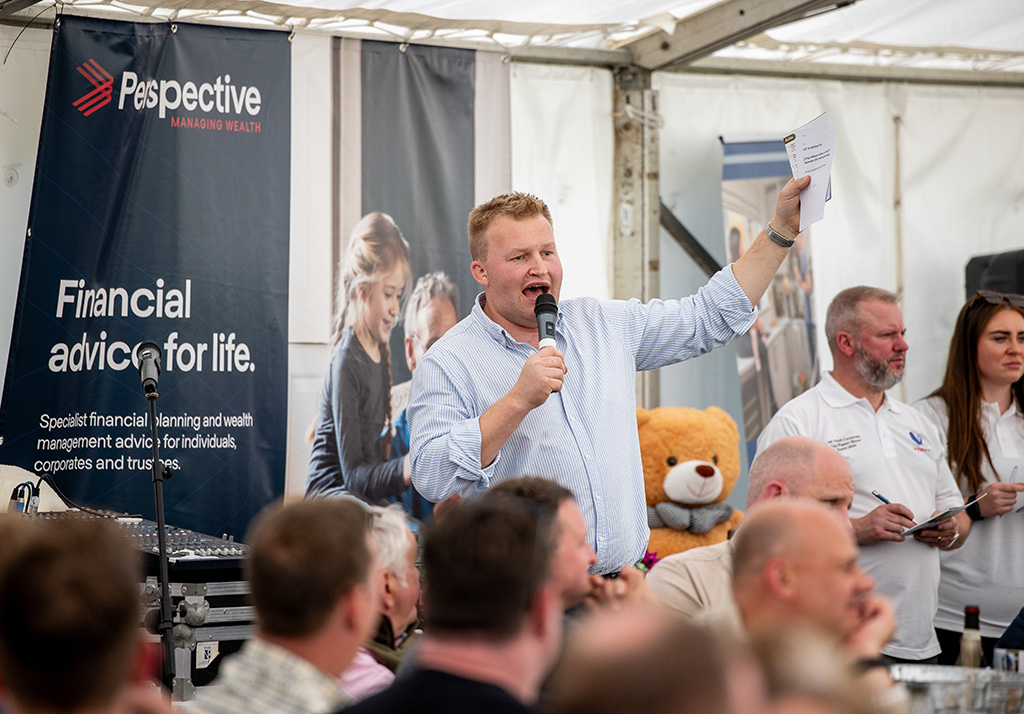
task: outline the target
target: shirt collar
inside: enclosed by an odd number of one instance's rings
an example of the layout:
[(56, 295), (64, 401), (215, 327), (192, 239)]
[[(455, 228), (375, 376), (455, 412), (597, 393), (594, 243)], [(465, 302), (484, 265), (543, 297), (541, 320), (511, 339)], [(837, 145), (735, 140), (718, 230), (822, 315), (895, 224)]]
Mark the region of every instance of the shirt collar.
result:
[[(875, 411), (867, 399), (855, 397), (836, 381), (831, 372), (825, 372), (818, 386), (821, 396), (830, 407), (839, 408), (850, 406), (862, 401), (871, 411)], [(900, 404), (897, 400), (889, 398), (887, 393), (883, 393), (883, 400), (877, 412), (888, 410), (898, 414), (902, 411)]]
[[(483, 308), (486, 303), (486, 292), (480, 292), (476, 297), (471, 313), (472, 318), (485, 332), (489, 336), (497, 342), (512, 344), (520, 344), (506, 330), (496, 323), (485, 313)], [(556, 334), (562, 335), (563, 313), (560, 309), (557, 314), (555, 326)]]

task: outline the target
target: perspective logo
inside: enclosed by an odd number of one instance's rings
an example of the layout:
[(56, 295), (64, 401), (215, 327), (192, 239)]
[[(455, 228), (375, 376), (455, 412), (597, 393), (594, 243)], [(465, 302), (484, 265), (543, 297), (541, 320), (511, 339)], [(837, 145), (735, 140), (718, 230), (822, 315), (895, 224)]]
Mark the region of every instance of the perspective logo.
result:
[(112, 97), (113, 77), (92, 58), (85, 63), (77, 67), (77, 71), (87, 79), (94, 88), (72, 104), (87, 117), (110, 102)]

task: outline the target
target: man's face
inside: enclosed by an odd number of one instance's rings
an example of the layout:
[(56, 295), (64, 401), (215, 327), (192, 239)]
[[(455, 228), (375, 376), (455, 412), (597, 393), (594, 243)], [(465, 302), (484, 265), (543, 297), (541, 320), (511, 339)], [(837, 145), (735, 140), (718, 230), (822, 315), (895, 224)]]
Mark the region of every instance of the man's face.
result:
[(855, 338), (853, 359), (855, 367), (864, 384), (875, 391), (886, 391), (901, 380), (905, 366), (905, 356), (909, 347), (904, 339), (905, 329), (900, 308), (894, 304), (878, 300), (869, 300), (860, 304), (859, 309), (862, 325), (859, 336)]
[(407, 535), (409, 544), (404, 564), (404, 570), (405, 586), (401, 585), (397, 578), (392, 578), (393, 613), (392, 617), (393, 627), (396, 637), (418, 619), (418, 605), (420, 594), (420, 583), (419, 572), (416, 566), (417, 546), (415, 538), (410, 530)]
[(485, 314), (507, 330), (510, 325), (522, 328), (537, 328), (534, 304), (538, 295), (548, 291), (558, 300), (562, 278), (562, 267), (555, 247), (552, 226), (541, 214), (521, 221), (499, 216), (485, 231), (486, 253), (484, 260), (474, 261), (471, 266), (475, 280), (484, 287), (486, 294)]
[(596, 555), (588, 540), (588, 532), (583, 516), (573, 500), (567, 499), (560, 504), (556, 518), (556, 526), (558, 534), (557, 544), (552, 563), (552, 578), (561, 593), (565, 610), (580, 603), (591, 590), (588, 569), (597, 562)]
[(457, 312), (449, 299), (432, 298), (422, 305), (416, 314), (413, 334), (405, 339), (406, 357), (410, 371), (414, 371), (425, 353), (445, 332), (457, 323)]
[(803, 536), (796, 555), (791, 560), (793, 578), (794, 604), (801, 617), (842, 640), (861, 622), (865, 597), (873, 591), (874, 583), (871, 577), (859, 567), (858, 550), (851, 530), (839, 517), (824, 513), (802, 525)]

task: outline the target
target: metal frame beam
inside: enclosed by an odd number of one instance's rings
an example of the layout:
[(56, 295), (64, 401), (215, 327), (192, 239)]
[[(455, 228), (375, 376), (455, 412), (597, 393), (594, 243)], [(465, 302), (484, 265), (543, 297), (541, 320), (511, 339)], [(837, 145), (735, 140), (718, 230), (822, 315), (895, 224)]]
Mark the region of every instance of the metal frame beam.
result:
[(856, 0), (725, 0), (678, 22), (672, 35), (661, 30), (624, 45), (633, 55), (635, 65), (650, 70), (663, 70), (707, 56), (718, 50), (771, 28), (787, 24), (814, 14), (851, 5)]
[[(660, 208), (659, 185), (659, 140), (660, 118), (658, 114), (657, 93), (650, 88), (650, 72), (627, 67), (616, 72), (613, 108), (615, 143), (613, 171), (613, 297), (619, 299), (639, 298), (645, 302), (659, 296), (659, 234)], [(637, 373), (637, 405), (646, 408), (654, 408), (660, 403), (660, 382), (658, 372), (654, 370)]]

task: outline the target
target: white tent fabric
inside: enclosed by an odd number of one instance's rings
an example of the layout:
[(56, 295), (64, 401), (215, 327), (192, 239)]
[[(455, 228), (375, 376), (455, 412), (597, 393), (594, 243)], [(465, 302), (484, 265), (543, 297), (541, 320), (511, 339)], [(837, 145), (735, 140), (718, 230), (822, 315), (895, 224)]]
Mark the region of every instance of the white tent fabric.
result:
[[(632, 3), (530, 0), (512, 3), (487, 0), (269, 0), (60, 0), (64, 8), (123, 19), (177, 20), (318, 31), (397, 41), (467, 44), (494, 51), (546, 48), (584, 50), (628, 49), (628, 44), (660, 30), (670, 34), (697, 14), (719, 4), (722, 0), (639, 0)], [(899, 0), (856, 0), (840, 8), (827, 10), (807, 19), (773, 28), (717, 52), (716, 57), (762, 60), (775, 59), (799, 65), (823, 62), (888, 68), (897, 72), (907, 68), (1024, 72), (1024, 15), (1017, 0)], [(30, 17), (38, 12), (33, 6), (18, 15)]]

